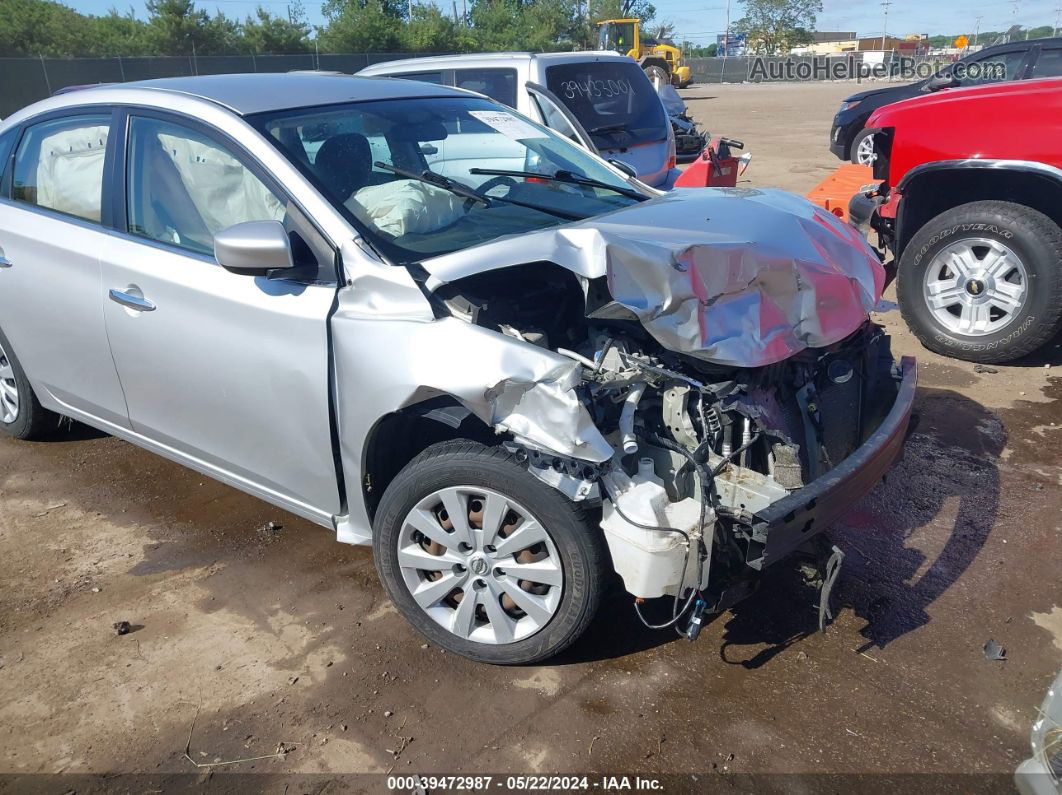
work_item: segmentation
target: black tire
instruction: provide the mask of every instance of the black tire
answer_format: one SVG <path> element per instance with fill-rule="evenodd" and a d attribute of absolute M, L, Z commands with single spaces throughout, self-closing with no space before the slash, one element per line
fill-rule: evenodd
<path fill-rule="evenodd" d="M 554 656 L 578 639 L 594 618 L 605 586 L 610 560 L 603 535 L 587 511 L 529 473 L 513 454 L 500 447 L 489 447 L 467 440 L 454 440 L 431 445 L 400 472 L 384 492 L 375 518 L 373 546 L 377 568 L 387 593 L 402 614 L 421 633 L 438 646 L 476 661 L 504 665 L 531 664 Z M 439 489 L 460 485 L 480 486 L 500 493 L 524 506 L 548 532 L 561 560 L 564 582 L 560 602 L 551 619 L 534 634 L 516 642 L 496 645 L 474 642 L 450 632 L 427 615 L 414 600 L 402 576 L 398 560 L 399 534 L 407 514 L 423 499 Z"/>
<path fill-rule="evenodd" d="M 858 150 L 863 141 L 873 136 L 878 131 L 874 130 L 863 129 L 854 137 L 849 149 L 849 160 L 854 164 L 860 164 L 858 157 Z M 871 164 L 862 164 L 866 166 Z"/>
<path fill-rule="evenodd" d="M 9 341 L 0 328 L 0 368 L 9 363 L 13 378 L 9 379 L 18 393 L 18 411 L 12 422 L 5 422 L 0 410 L 0 431 L 9 436 L 23 440 L 41 439 L 49 428 L 54 428 L 58 418 L 56 414 L 43 408 L 37 399 L 22 367 Z"/>
<path fill-rule="evenodd" d="M 1038 349 L 1058 331 L 1062 317 L 1062 231 L 1050 218 L 1028 207 L 1002 201 L 981 201 L 959 206 L 943 213 L 925 224 L 906 246 L 898 267 L 898 297 L 903 317 L 914 334 L 925 347 L 940 354 L 973 362 L 1001 363 L 1022 357 Z M 1025 300 L 1011 321 L 997 332 L 980 336 L 963 335 L 949 329 L 935 318 L 925 299 L 923 286 L 926 273 L 938 251 L 961 240 L 965 237 L 995 239 L 1009 247 L 1021 261 L 1028 278 Z"/>

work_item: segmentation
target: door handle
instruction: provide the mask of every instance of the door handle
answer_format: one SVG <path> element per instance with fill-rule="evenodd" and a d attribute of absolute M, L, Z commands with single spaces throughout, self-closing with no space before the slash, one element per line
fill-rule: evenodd
<path fill-rule="evenodd" d="M 156 305 L 145 298 L 113 288 L 109 290 L 109 296 L 111 300 L 133 310 L 146 312 L 156 310 Z"/>

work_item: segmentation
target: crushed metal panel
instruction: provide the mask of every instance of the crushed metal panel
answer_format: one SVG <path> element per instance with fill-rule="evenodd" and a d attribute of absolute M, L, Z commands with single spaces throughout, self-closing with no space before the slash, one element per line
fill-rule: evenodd
<path fill-rule="evenodd" d="M 777 190 L 727 188 L 683 190 L 578 223 L 507 238 L 424 262 L 432 287 L 487 270 L 538 261 L 553 262 L 588 280 L 605 276 L 614 301 L 635 314 L 643 326 L 664 347 L 718 365 L 755 368 L 779 362 L 804 349 L 831 345 L 857 330 L 879 299 L 886 275 L 877 256 L 858 232 L 801 197 Z"/>
<path fill-rule="evenodd" d="M 337 384 L 345 385 L 335 393 L 341 453 L 346 480 L 349 515 L 341 525 L 350 537 L 368 532 L 369 523 L 362 490 L 364 444 L 380 417 L 439 395 L 451 395 L 488 425 L 509 431 L 535 445 L 574 458 L 596 462 L 608 460 L 614 453 L 573 390 L 579 379 L 579 365 L 564 356 L 454 318 L 434 319 L 424 298 L 403 268 L 392 268 L 393 275 L 367 270 L 339 292 L 337 309 L 331 320 Z M 390 302 L 408 312 L 408 317 L 395 317 Z M 372 294 L 380 289 L 388 300 L 380 300 Z M 395 355 L 416 351 L 417 356 Z"/>

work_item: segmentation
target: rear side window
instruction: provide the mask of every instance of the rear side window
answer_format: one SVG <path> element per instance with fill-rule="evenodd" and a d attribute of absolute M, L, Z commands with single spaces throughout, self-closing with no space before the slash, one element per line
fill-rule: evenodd
<path fill-rule="evenodd" d="M 457 69 L 454 73 L 454 85 L 459 88 L 474 91 L 487 96 L 502 104 L 512 107 L 516 107 L 517 99 L 517 92 L 516 88 L 517 74 L 515 69 L 501 68 L 472 68 L 468 69 Z"/>
<path fill-rule="evenodd" d="M 98 223 L 101 218 L 105 155 L 110 126 L 110 113 L 63 118 L 40 123 L 27 128 L 15 156 L 12 197 L 17 201 Z"/>
<path fill-rule="evenodd" d="M 1062 48 L 1045 48 L 1041 52 L 1036 62 L 1032 76 L 1035 78 L 1041 78 L 1062 76 Z"/>
<path fill-rule="evenodd" d="M 407 73 L 395 74 L 390 76 L 395 78 L 412 80 L 440 85 L 443 84 L 443 76 L 440 70 L 435 72 L 427 72 Z"/>

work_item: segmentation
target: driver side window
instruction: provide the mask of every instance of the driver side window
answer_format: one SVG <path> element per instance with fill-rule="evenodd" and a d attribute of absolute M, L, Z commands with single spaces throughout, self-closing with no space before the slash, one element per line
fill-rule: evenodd
<path fill-rule="evenodd" d="M 130 121 L 128 169 L 128 231 L 132 234 L 179 247 L 198 254 L 213 254 L 213 234 L 239 223 L 268 220 L 284 221 L 286 205 L 226 147 L 198 132 L 172 123 L 151 118 L 133 117 Z"/>
<path fill-rule="evenodd" d="M 959 85 L 963 87 L 1015 80 L 1022 77 L 1021 72 L 1026 56 L 1026 51 L 1016 51 L 1005 53 L 1000 53 L 963 64 L 956 64 L 955 74 L 959 81 Z"/>

